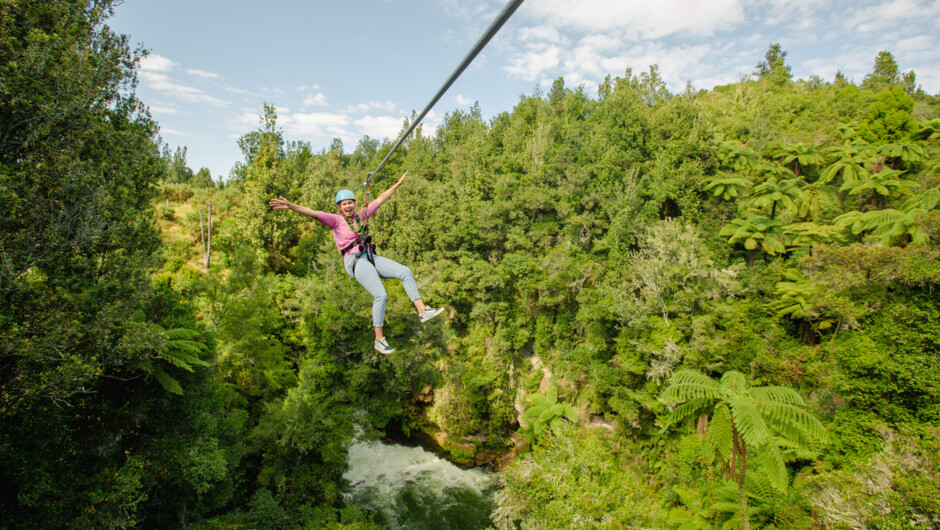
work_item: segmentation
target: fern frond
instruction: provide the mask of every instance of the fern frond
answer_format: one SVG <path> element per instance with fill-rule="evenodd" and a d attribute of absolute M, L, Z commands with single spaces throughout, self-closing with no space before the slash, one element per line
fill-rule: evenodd
<path fill-rule="evenodd" d="M 741 393 L 747 390 L 748 386 L 745 376 L 739 372 L 734 370 L 730 370 L 721 377 L 720 385 L 722 389 L 734 393 Z"/>
<path fill-rule="evenodd" d="M 155 367 L 152 374 L 165 390 L 174 394 L 181 395 L 183 394 L 183 390 L 178 381 L 171 376 L 160 367 Z"/>
<path fill-rule="evenodd" d="M 687 369 L 684 369 L 674 372 L 670 379 L 670 385 L 663 393 L 660 399 L 667 403 L 672 403 L 676 402 L 702 398 L 716 399 L 720 397 L 719 388 L 715 381 L 705 375 L 695 371 Z"/>
<path fill-rule="evenodd" d="M 729 406 L 720 403 L 716 408 L 711 421 L 707 429 L 703 445 L 703 452 L 710 457 L 717 451 L 720 457 L 725 460 L 729 458 L 732 451 L 733 439 L 731 418 Z"/>
<path fill-rule="evenodd" d="M 778 493 L 785 493 L 789 486 L 790 478 L 782 454 L 775 443 L 767 443 L 757 454 L 756 460 L 763 476 Z"/>
<path fill-rule="evenodd" d="M 558 385 L 552 384 L 548 389 L 545 394 L 546 398 L 546 404 L 549 406 L 554 406 L 557 402 Z"/>
<path fill-rule="evenodd" d="M 194 371 L 191 365 L 204 366 L 209 366 L 209 363 L 185 351 L 171 350 L 164 350 L 158 354 L 159 358 L 177 367 L 190 372 Z"/>
<path fill-rule="evenodd" d="M 201 335 L 198 331 L 186 328 L 174 328 L 165 330 L 166 339 L 171 340 L 186 340 L 191 341 L 197 338 Z"/>
<path fill-rule="evenodd" d="M 770 431 L 755 403 L 750 399 L 742 397 L 735 397 L 728 400 L 731 410 L 734 424 L 738 432 L 742 437 L 747 445 L 756 449 L 769 441 Z"/>
<path fill-rule="evenodd" d="M 681 421 L 696 411 L 709 404 L 711 400 L 703 398 L 698 398 L 686 402 L 676 407 L 666 418 L 662 431 L 666 430 L 673 425 Z"/>
<path fill-rule="evenodd" d="M 761 404 L 768 403 L 782 403 L 802 406 L 806 405 L 803 399 L 797 392 L 790 388 L 777 386 L 761 387 L 752 389 L 751 393 L 757 403 Z"/>
<path fill-rule="evenodd" d="M 801 437 L 810 443 L 826 444 L 830 439 L 828 433 L 821 421 L 809 412 L 797 406 L 783 403 L 762 403 L 760 408 L 769 420 L 775 423 L 792 425 L 800 431 Z"/>
<path fill-rule="evenodd" d="M 578 421 L 578 413 L 576 408 L 571 405 L 565 404 L 564 407 L 565 407 L 562 413 L 562 417 L 563 417 L 576 424 Z"/>
<path fill-rule="evenodd" d="M 766 502 L 776 497 L 777 490 L 767 476 L 763 472 L 763 467 L 760 471 L 749 469 L 745 476 L 745 489 L 748 496 L 753 499 Z"/>
<path fill-rule="evenodd" d="M 548 405 L 548 403 L 545 394 L 531 394 L 527 396 L 527 400 L 531 408 L 537 408 L 541 409 Z"/>

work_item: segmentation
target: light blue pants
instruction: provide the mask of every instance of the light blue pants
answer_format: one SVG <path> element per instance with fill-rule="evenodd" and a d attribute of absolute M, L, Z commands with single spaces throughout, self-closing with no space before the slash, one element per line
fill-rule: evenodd
<path fill-rule="evenodd" d="M 358 281 L 373 297 L 372 317 L 374 327 L 383 327 L 387 294 L 381 279 L 397 278 L 401 281 L 408 297 L 412 301 L 421 298 L 411 270 L 407 267 L 387 258 L 380 256 L 374 255 L 375 265 L 371 264 L 364 253 L 357 262 L 353 253 L 344 258 L 344 267 L 347 273 Z M 355 261 L 355 272 L 351 267 Z"/>

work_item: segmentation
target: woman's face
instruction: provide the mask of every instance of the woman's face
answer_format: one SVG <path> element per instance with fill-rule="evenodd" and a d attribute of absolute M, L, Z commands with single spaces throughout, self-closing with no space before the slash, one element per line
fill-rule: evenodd
<path fill-rule="evenodd" d="M 348 200 L 343 200 L 338 203 L 337 206 L 341 214 L 342 215 L 348 218 L 352 217 L 355 213 L 356 209 L 356 201 L 353 199 L 346 199 Z"/>

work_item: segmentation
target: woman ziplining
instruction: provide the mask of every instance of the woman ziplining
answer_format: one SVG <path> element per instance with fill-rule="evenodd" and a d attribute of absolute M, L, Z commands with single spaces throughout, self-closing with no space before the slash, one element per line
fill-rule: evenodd
<path fill-rule="evenodd" d="M 384 312 L 387 297 L 381 278 L 397 278 L 401 280 L 406 292 L 418 311 L 420 321 L 425 322 L 442 312 L 441 308 L 427 308 L 422 301 L 410 269 L 391 260 L 376 255 L 368 231 L 368 222 L 380 205 L 384 203 L 404 181 L 407 171 L 396 183 L 361 210 L 356 211 L 355 195 L 349 190 L 340 190 L 335 198 L 339 214 L 331 214 L 292 204 L 282 197 L 269 200 L 270 207 L 277 209 L 289 209 L 316 219 L 333 230 L 334 239 L 343 257 L 344 267 L 349 275 L 357 280 L 373 297 L 373 324 L 375 332 L 375 349 L 385 355 L 394 352 L 385 339 L 383 334 Z M 510 0 L 424 109 L 411 123 L 407 130 L 403 132 L 373 172 L 368 173 L 365 185 L 367 203 L 372 178 L 380 170 L 448 89 L 523 2 L 523 0 Z"/>
<path fill-rule="evenodd" d="M 348 275 L 358 281 L 373 297 L 372 317 L 375 334 L 375 349 L 383 354 L 392 354 L 394 350 L 385 339 L 383 329 L 387 294 L 381 279 L 396 278 L 401 281 L 406 293 L 416 308 L 420 322 L 424 323 L 443 312 L 443 308 L 426 307 L 420 295 L 411 270 L 407 267 L 387 258 L 375 254 L 375 248 L 368 233 L 367 222 L 401 185 L 407 175 L 406 171 L 397 182 L 362 209 L 356 210 L 357 202 L 353 192 L 346 189 L 340 190 L 334 198 L 339 214 L 333 214 L 294 204 L 280 196 L 269 201 L 270 208 L 287 209 L 312 218 L 331 228 L 336 245 L 342 255 L 343 265 Z"/>

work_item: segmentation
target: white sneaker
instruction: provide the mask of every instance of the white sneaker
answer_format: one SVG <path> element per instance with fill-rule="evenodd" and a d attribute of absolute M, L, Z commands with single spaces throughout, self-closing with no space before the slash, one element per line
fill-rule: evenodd
<path fill-rule="evenodd" d="M 444 308 L 434 308 L 426 307 L 424 312 L 420 316 L 419 314 L 419 319 L 421 323 L 427 322 L 427 321 L 440 314 L 444 311 Z"/>
<path fill-rule="evenodd" d="M 374 344 L 374 348 L 379 352 L 383 354 L 392 354 L 395 350 L 388 344 L 384 338 L 380 341 L 376 341 Z"/>

